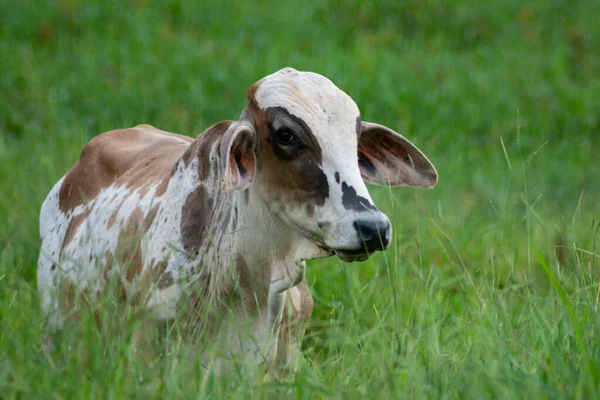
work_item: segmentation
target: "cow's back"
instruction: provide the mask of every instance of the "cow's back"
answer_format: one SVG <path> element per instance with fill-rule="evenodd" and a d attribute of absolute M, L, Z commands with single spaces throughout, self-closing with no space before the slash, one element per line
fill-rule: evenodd
<path fill-rule="evenodd" d="M 134 128 L 115 130 L 97 136 L 84 147 L 78 160 L 64 178 L 59 194 L 60 209 L 65 213 L 82 203 L 91 200 L 98 194 L 100 190 L 119 182 L 130 187 L 141 186 L 153 180 L 168 177 L 171 168 L 193 140 L 192 138 L 162 131 L 148 125 L 140 125 Z"/>

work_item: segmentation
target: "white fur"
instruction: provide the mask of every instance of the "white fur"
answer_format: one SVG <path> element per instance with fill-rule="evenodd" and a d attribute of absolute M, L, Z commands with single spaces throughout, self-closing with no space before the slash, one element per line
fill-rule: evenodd
<path fill-rule="evenodd" d="M 357 211 L 346 209 L 342 203 L 341 182 L 353 187 L 358 195 L 373 203 L 358 170 L 356 122 L 360 112 L 354 101 L 327 79 L 317 74 L 285 69 L 263 79 L 255 92 L 260 108 L 283 107 L 308 125 L 317 139 L 322 150 L 322 167 L 330 189 L 325 205 L 316 208 L 312 220 L 301 208 L 285 211 L 291 225 L 274 216 L 274 205 L 265 204 L 256 183 L 249 187 L 248 203 L 241 191 L 223 191 L 221 186 L 218 143 L 213 144 L 210 155 L 212 177 L 201 183 L 197 173 L 199 160 L 195 159 L 186 167 L 181 159 L 163 195 L 155 196 L 159 181 L 146 191 L 134 190 L 116 184 L 101 190 L 97 196 L 86 204 L 77 206 L 66 214 L 60 210 L 58 196 L 64 177 L 54 187 L 43 204 L 40 217 L 41 249 L 38 267 L 38 284 L 43 312 L 49 317 L 50 329 L 60 328 L 62 320 L 56 294 L 57 282 L 62 278 L 67 278 L 80 289 L 88 288 L 95 295 L 105 283 L 102 276 L 106 253 L 115 254 L 121 227 L 138 207 L 145 216 L 156 204 L 159 210 L 141 242 L 142 273 L 152 266 L 152 262 L 167 261 L 166 270 L 176 283 L 161 290 L 151 286 L 145 305 L 161 319 L 173 319 L 186 284 L 202 278 L 197 267 L 208 269 L 213 287 L 207 300 L 219 304 L 220 289 L 235 286 L 235 256 L 243 256 L 255 287 L 220 325 L 220 337 L 226 339 L 231 353 L 245 356 L 250 363 L 270 362 L 277 358 L 287 363 L 290 347 L 299 352 L 299 344 L 278 343 L 277 336 L 284 304 L 288 295 L 294 307 L 300 307 L 301 298 L 296 286 L 304 277 L 305 260 L 332 255 L 331 251 L 318 246 L 297 227 L 313 232 L 318 222 L 326 225 L 324 241 L 330 249 L 354 249 L 361 244 L 352 222 L 359 216 Z M 188 197 L 200 184 L 215 201 L 214 214 L 219 215 L 235 206 L 238 210 L 237 229 L 211 230 L 212 235 L 196 257 L 183 251 L 181 226 L 183 205 Z M 71 218 L 90 209 L 91 213 L 79 227 L 70 243 L 61 248 Z M 124 276 L 120 276 L 128 298 L 139 290 L 139 278 L 128 282 Z M 246 308 L 255 306 L 257 292 L 266 294 L 267 302 L 259 305 L 256 316 L 251 316 Z M 120 208 L 113 225 L 109 229 L 108 220 L 120 203 Z M 240 326 L 249 327 L 250 333 L 241 336 Z M 377 218 L 388 219 L 375 210 Z M 111 273 L 124 274 L 115 267 Z M 340 177 L 340 184 L 335 179 L 336 171 Z"/>

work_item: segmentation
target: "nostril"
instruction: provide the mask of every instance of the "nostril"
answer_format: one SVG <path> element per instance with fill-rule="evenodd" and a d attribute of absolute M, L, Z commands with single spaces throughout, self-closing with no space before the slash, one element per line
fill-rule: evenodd
<path fill-rule="evenodd" d="M 364 247 L 368 251 L 374 251 L 383 250 L 388 247 L 391 235 L 391 226 L 388 220 L 380 221 L 382 220 L 358 220 L 354 222 L 354 226 Z"/>
<path fill-rule="evenodd" d="M 372 240 L 374 232 L 373 231 L 373 224 L 368 221 L 360 220 L 356 220 L 353 225 L 356 231 L 358 232 L 361 239 L 365 244 L 369 241 Z"/>

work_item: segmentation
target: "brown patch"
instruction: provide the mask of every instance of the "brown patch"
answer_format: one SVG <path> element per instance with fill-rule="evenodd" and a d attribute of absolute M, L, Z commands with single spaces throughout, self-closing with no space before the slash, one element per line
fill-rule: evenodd
<path fill-rule="evenodd" d="M 190 330 L 196 333 L 202 333 L 207 334 L 215 322 L 215 312 L 217 311 L 215 305 L 211 300 L 211 279 L 210 275 L 203 273 L 191 286 L 184 315 L 182 319 L 182 326 L 186 329 Z"/>
<path fill-rule="evenodd" d="M 86 309 L 92 309 L 92 293 L 87 288 L 81 289 L 72 283 L 70 279 L 66 278 L 60 283 L 59 298 L 59 307 L 61 315 L 67 320 L 72 321 L 77 321 L 80 317 L 80 312 Z M 100 324 L 100 314 L 97 309 L 94 313 L 95 320 L 98 325 Z"/>
<path fill-rule="evenodd" d="M 158 289 L 164 289 L 169 287 L 174 284 L 174 280 L 171 272 L 166 270 L 168 265 L 167 260 L 162 260 L 156 264 L 153 268 L 153 273 L 156 278 L 157 285 Z"/>
<path fill-rule="evenodd" d="M 80 318 L 80 312 L 86 309 L 90 310 L 94 310 L 94 317 L 99 327 L 101 322 L 100 311 L 94 300 L 101 298 L 103 299 L 116 298 L 123 302 L 127 301 L 127 294 L 119 276 L 115 274 L 111 276 L 110 272 L 113 266 L 113 255 L 107 251 L 105 258 L 105 264 L 102 271 L 102 274 L 105 284 L 101 292 L 93 293 L 87 288 L 81 289 L 74 284 L 70 279 L 66 278 L 61 281 L 59 285 L 59 308 L 62 315 L 67 319 L 73 321 Z"/>
<path fill-rule="evenodd" d="M 159 197 L 163 196 L 167 189 L 170 181 L 169 177 L 163 177 L 158 186 L 155 193 L 155 197 Z"/>
<path fill-rule="evenodd" d="M 247 93 L 247 98 L 251 104 L 257 104 L 256 97 L 256 92 L 262 81 L 262 79 L 253 84 L 248 90 Z"/>
<path fill-rule="evenodd" d="M 185 251 L 192 253 L 198 251 L 204 240 L 206 231 L 208 224 L 208 220 L 212 214 L 213 210 L 213 200 L 206 192 L 204 187 L 200 185 L 188 196 L 182 208 L 182 215 L 180 229 L 181 229 L 182 241 Z"/>
<path fill-rule="evenodd" d="M 226 207 L 221 215 L 218 220 L 217 229 L 217 231 L 222 233 L 220 236 L 221 240 L 223 239 L 230 226 L 232 218 L 232 207 Z"/>
<path fill-rule="evenodd" d="M 71 218 L 71 219 L 67 228 L 65 236 L 63 243 L 63 248 L 67 246 L 71 242 L 75 235 L 79 227 L 86 219 L 90 214 L 93 209 L 90 208 Z"/>
<path fill-rule="evenodd" d="M 107 228 L 110 229 L 114 224 L 116 220 L 116 218 L 122 206 L 125 201 L 125 199 L 123 199 L 119 204 L 116 209 L 112 212 L 108 220 L 107 224 Z"/>
<path fill-rule="evenodd" d="M 105 257 L 105 264 L 103 272 L 103 277 L 105 281 L 108 281 L 109 277 L 109 273 L 113 266 L 114 261 L 113 256 L 113 254 L 107 251 Z"/>
<path fill-rule="evenodd" d="M 124 226 L 120 231 L 116 251 L 116 256 L 125 270 L 127 281 L 131 282 L 140 272 L 142 268 L 142 257 L 140 245 L 140 241 L 143 234 L 143 224 L 144 216 L 139 206 L 131 213 Z"/>
<path fill-rule="evenodd" d="M 154 220 L 158 212 L 159 206 L 159 204 L 155 204 L 149 211 L 144 219 L 144 223 L 143 226 L 144 232 L 147 232 L 150 227 L 151 227 Z"/>
<path fill-rule="evenodd" d="M 194 158 L 198 159 L 198 177 L 200 181 L 205 181 L 210 175 L 211 167 L 210 154 L 213 143 L 220 140 L 233 121 L 229 120 L 219 122 L 210 127 L 201 134 L 190 146 L 185 152 L 182 157 L 183 162 L 187 168 Z"/>
<path fill-rule="evenodd" d="M 105 299 L 110 297 L 118 299 L 123 302 L 127 302 L 127 295 L 126 290 L 122 282 L 119 274 L 113 274 L 111 277 L 111 269 L 113 268 L 114 262 L 113 256 L 111 252 L 106 252 L 105 259 L 105 264 L 103 270 L 103 277 L 105 282 L 104 293 Z"/>
<path fill-rule="evenodd" d="M 257 305 L 266 305 L 268 300 L 268 285 L 263 285 L 251 275 L 250 270 L 245 260 L 242 255 L 238 254 L 235 259 L 235 264 L 238 281 L 239 289 L 242 295 L 242 297 L 246 299 L 245 306 L 246 311 L 255 316 L 258 312 L 258 308 Z"/>
<path fill-rule="evenodd" d="M 59 208 L 65 213 L 79 205 L 96 197 L 101 189 L 114 185 L 124 185 L 131 189 L 146 188 L 157 182 L 168 178 L 174 165 L 193 141 L 191 138 L 158 130 L 148 125 L 141 125 L 134 128 L 110 131 L 94 138 L 84 147 L 78 160 L 65 177 L 59 192 Z"/>
<path fill-rule="evenodd" d="M 235 231 L 237 229 L 238 217 L 238 210 L 237 206 L 234 206 L 233 211 L 233 216 L 231 222 L 231 231 Z"/>
<path fill-rule="evenodd" d="M 260 110 L 256 103 L 251 102 L 243 113 L 243 117 L 251 119 L 255 124 L 258 135 L 258 173 L 267 196 L 270 200 L 295 206 L 306 204 L 312 204 L 316 206 L 322 206 L 329 195 L 329 186 L 326 177 L 321 168 L 322 164 L 322 153 L 319 143 L 305 122 L 294 116 L 281 107 Z M 283 149 L 277 145 L 274 135 L 274 129 L 272 125 L 274 121 L 283 125 L 294 133 L 301 142 L 298 146 L 291 149 Z"/>
<path fill-rule="evenodd" d="M 221 165 L 226 165 L 224 180 L 225 178 L 232 188 L 240 188 L 251 183 L 255 176 L 256 170 L 256 133 L 254 129 L 250 128 L 246 125 L 241 125 L 233 129 L 228 130 L 221 140 L 220 149 L 220 157 Z"/>
<path fill-rule="evenodd" d="M 164 289 L 169 287 L 173 285 L 174 284 L 174 280 L 172 276 L 171 272 L 168 271 L 163 274 L 160 277 L 157 284 L 159 290 L 160 289 Z"/>
<path fill-rule="evenodd" d="M 70 279 L 66 278 L 61 281 L 59 292 L 59 306 L 61 314 L 64 316 L 68 315 L 75 308 L 76 290 L 77 288 L 72 283 Z"/>
<path fill-rule="evenodd" d="M 236 271 L 238 276 L 239 282 L 238 282 L 241 289 L 245 291 L 251 291 L 252 285 L 252 281 L 248 266 L 245 260 L 242 255 L 238 254 L 235 260 Z"/>

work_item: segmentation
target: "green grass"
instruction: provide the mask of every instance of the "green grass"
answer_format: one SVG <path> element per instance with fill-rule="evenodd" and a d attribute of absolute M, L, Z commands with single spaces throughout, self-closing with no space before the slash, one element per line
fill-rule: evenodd
<path fill-rule="evenodd" d="M 4 398 L 258 398 L 283 396 L 301 398 L 598 398 L 600 394 L 600 357 L 598 293 L 600 285 L 600 164 L 597 152 L 600 145 L 600 1 L 407 1 L 399 2 L 325 1 L 313 4 L 272 1 L 230 3 L 218 1 L 31 1 L 0 2 L 0 392 Z M 130 342 L 135 323 L 101 333 L 85 317 L 78 333 L 65 332 L 55 351 L 47 356 L 40 350 L 42 324 L 35 285 L 36 262 L 39 249 L 38 212 L 46 193 L 74 162 L 85 142 L 102 131 L 145 123 L 193 137 L 218 120 L 237 118 L 245 103 L 245 91 L 255 80 L 284 66 L 318 72 L 330 78 L 356 100 L 364 119 L 391 126 L 415 142 L 433 161 L 441 176 L 436 190 L 370 188 L 376 202 L 394 221 L 395 237 L 390 250 L 360 264 L 344 264 L 335 258 L 311 262 L 307 274 L 315 301 L 315 311 L 303 345 L 305 359 L 295 379 L 279 383 L 240 374 L 202 384 L 202 372 L 187 343 L 175 341 L 149 365 L 134 354 Z M 106 305 L 106 318 L 114 318 L 116 305 Z"/>

